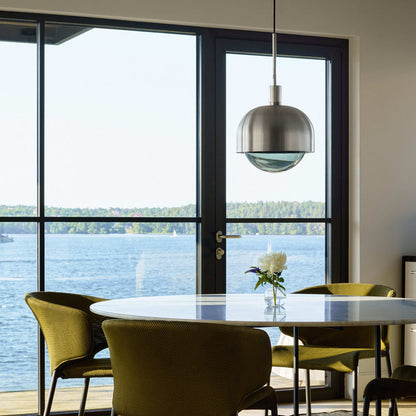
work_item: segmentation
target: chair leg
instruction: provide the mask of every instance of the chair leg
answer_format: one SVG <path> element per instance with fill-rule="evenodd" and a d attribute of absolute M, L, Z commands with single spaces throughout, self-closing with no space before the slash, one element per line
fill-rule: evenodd
<path fill-rule="evenodd" d="M 115 412 L 113 407 L 111 410 L 111 412 L 110 416 L 117 416 L 117 414 Z M 266 411 L 267 413 L 267 410 Z"/>
<path fill-rule="evenodd" d="M 393 398 L 389 400 L 389 411 L 388 416 L 398 416 L 397 402 L 395 398 Z"/>
<path fill-rule="evenodd" d="M 268 409 L 265 409 L 265 416 L 268 416 Z M 271 385 L 270 384 L 270 376 L 267 382 L 267 386 Z M 113 414 L 110 416 L 115 416 Z"/>
<path fill-rule="evenodd" d="M 396 399 L 391 399 L 389 403 L 389 416 L 398 416 L 398 412 L 397 403 Z M 388 373 L 388 377 L 391 378 L 392 374 L 392 369 L 390 351 L 388 348 L 385 353 L 386 363 Z"/>
<path fill-rule="evenodd" d="M 363 416 L 369 416 L 369 414 L 370 400 L 366 397 L 364 397 L 363 408 Z"/>
<path fill-rule="evenodd" d="M 306 414 L 307 416 L 311 416 L 311 394 L 310 375 L 310 370 L 306 368 L 305 390 L 306 408 Z"/>
<path fill-rule="evenodd" d="M 387 365 L 388 377 L 391 378 L 392 374 L 392 369 L 391 360 L 390 351 L 388 348 L 385 352 L 386 364 Z"/>
<path fill-rule="evenodd" d="M 84 381 L 84 387 L 81 401 L 79 411 L 78 416 L 84 416 L 85 409 L 87 396 L 88 392 L 90 378 L 88 377 L 86 377 Z"/>
<path fill-rule="evenodd" d="M 55 370 L 52 375 L 50 387 L 46 404 L 44 411 L 43 416 L 49 416 L 51 409 L 57 382 L 58 376 Z"/>
<path fill-rule="evenodd" d="M 356 368 L 353 372 L 353 377 L 352 396 L 352 414 L 353 416 L 357 416 L 358 414 L 358 409 L 357 411 L 358 405 L 357 389 L 358 381 L 358 367 L 356 367 Z"/>

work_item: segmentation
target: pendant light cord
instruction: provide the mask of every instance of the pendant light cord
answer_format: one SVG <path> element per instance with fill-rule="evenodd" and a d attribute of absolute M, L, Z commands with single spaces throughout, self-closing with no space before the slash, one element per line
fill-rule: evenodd
<path fill-rule="evenodd" d="M 276 69 L 277 49 L 277 41 L 276 36 L 277 38 L 276 29 L 276 0 L 273 0 L 273 24 L 272 45 L 272 49 L 273 69 L 273 86 L 275 87 L 277 83 L 276 80 Z"/>
<path fill-rule="evenodd" d="M 277 44 L 276 21 L 276 0 L 273 0 L 273 22 L 272 45 L 272 49 L 273 71 L 273 84 L 270 88 L 270 105 L 279 105 L 281 100 L 280 86 L 277 86 L 276 78 L 277 56 Z"/>

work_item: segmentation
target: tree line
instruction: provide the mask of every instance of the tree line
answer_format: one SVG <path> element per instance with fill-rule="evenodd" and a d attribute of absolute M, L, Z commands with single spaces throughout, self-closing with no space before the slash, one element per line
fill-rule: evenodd
<path fill-rule="evenodd" d="M 194 234 L 196 230 L 195 223 L 125 222 L 118 222 L 116 217 L 132 217 L 136 218 L 147 217 L 195 217 L 196 210 L 195 205 L 189 204 L 181 207 L 163 208 L 95 208 L 63 208 L 45 207 L 45 215 L 51 217 L 68 217 L 68 222 L 49 222 L 45 224 L 45 232 L 52 234 L 122 234 L 126 233 L 151 234 Z M 312 201 L 298 202 L 281 201 L 277 202 L 264 202 L 260 201 L 255 203 L 243 202 L 227 203 L 227 218 L 278 218 L 305 218 L 323 218 L 325 214 L 325 203 Z M 325 231 L 325 225 L 321 223 L 228 223 L 226 233 L 252 235 L 258 234 L 279 235 L 323 235 Z M 36 233 L 36 223 L 26 222 L 3 222 L 0 226 L 0 234 L 25 234 Z M 35 206 L 28 206 L 20 205 L 16 206 L 0 205 L 0 216 L 7 217 L 36 216 L 36 210 Z M 108 217 L 113 218 L 115 222 L 71 222 L 71 217 L 91 217 L 91 221 L 96 217 Z"/>

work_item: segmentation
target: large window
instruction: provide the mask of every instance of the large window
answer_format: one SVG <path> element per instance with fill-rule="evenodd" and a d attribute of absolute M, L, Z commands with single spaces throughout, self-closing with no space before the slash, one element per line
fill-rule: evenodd
<path fill-rule="evenodd" d="M 103 215 L 113 216 L 195 216 L 196 182 L 196 36 L 137 31 L 78 28 L 80 35 L 58 44 L 47 44 L 45 52 L 45 214 L 49 216 L 103 216 L 102 208 L 114 207 Z M 192 205 L 193 209 L 172 210 L 163 208 L 182 207 Z M 97 208 L 87 213 L 81 209 Z"/>
<path fill-rule="evenodd" d="M 48 357 L 37 337 L 35 319 L 23 300 L 26 292 L 40 290 L 82 293 L 107 298 L 217 292 L 253 292 L 254 282 L 244 273 L 268 248 L 288 253 L 287 291 L 314 284 L 347 279 L 348 179 L 347 107 L 347 44 L 343 40 L 310 38 L 284 35 L 279 37 L 278 78 L 283 87 L 283 103 L 301 108 L 311 118 L 316 134 L 316 153 L 306 155 L 298 167 L 281 175 L 260 172 L 235 151 L 235 135 L 238 122 L 249 109 L 267 103 L 272 68 L 270 34 L 97 20 L 33 15 L 28 22 L 17 14 L 3 14 L 0 23 L 0 146 L 2 156 L 0 182 L 0 270 L 2 343 L 0 350 L 0 381 L 1 415 L 42 412 L 49 376 Z M 74 411 L 78 407 L 81 382 L 60 380 L 52 411 Z M 92 410 L 111 406 L 112 380 L 93 381 L 87 407 Z M 281 372 L 272 381 L 276 387 L 290 387 L 291 381 Z M 242 239 L 216 242 L 216 232 L 242 235 Z M 326 395 L 335 384 L 332 380 L 318 380 Z M 269 331 L 273 343 L 278 342 L 279 330 Z M 216 258 L 216 248 L 225 249 L 221 259 Z"/>

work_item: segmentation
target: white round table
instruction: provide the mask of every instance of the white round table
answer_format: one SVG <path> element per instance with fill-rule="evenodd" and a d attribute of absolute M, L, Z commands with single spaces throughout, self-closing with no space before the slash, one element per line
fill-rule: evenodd
<path fill-rule="evenodd" d="M 115 318 L 134 319 L 153 319 L 199 321 L 257 327 L 280 326 L 298 327 L 305 326 L 355 326 L 401 324 L 416 322 L 416 299 L 390 298 L 383 297 L 318 295 L 312 294 L 288 294 L 284 307 L 279 309 L 267 308 L 263 299 L 263 295 L 255 294 L 212 294 L 208 295 L 181 295 L 117 299 L 96 303 L 91 306 L 91 310 L 98 314 Z"/>
<path fill-rule="evenodd" d="M 283 308 L 266 307 L 263 296 L 258 294 L 205 294 L 203 295 L 180 295 L 118 299 L 96 303 L 91 306 L 91 310 L 95 313 L 114 318 L 149 320 L 174 320 L 197 321 L 256 327 L 293 327 L 294 347 L 294 416 L 299 415 L 298 376 L 298 328 L 304 326 L 310 327 L 347 326 L 375 326 L 376 345 L 375 374 L 376 378 L 381 377 L 380 325 L 408 324 L 416 322 L 416 299 L 391 298 L 363 296 L 345 296 L 302 294 L 288 295 Z M 381 415 L 381 404 L 377 403 L 377 416 Z"/>

